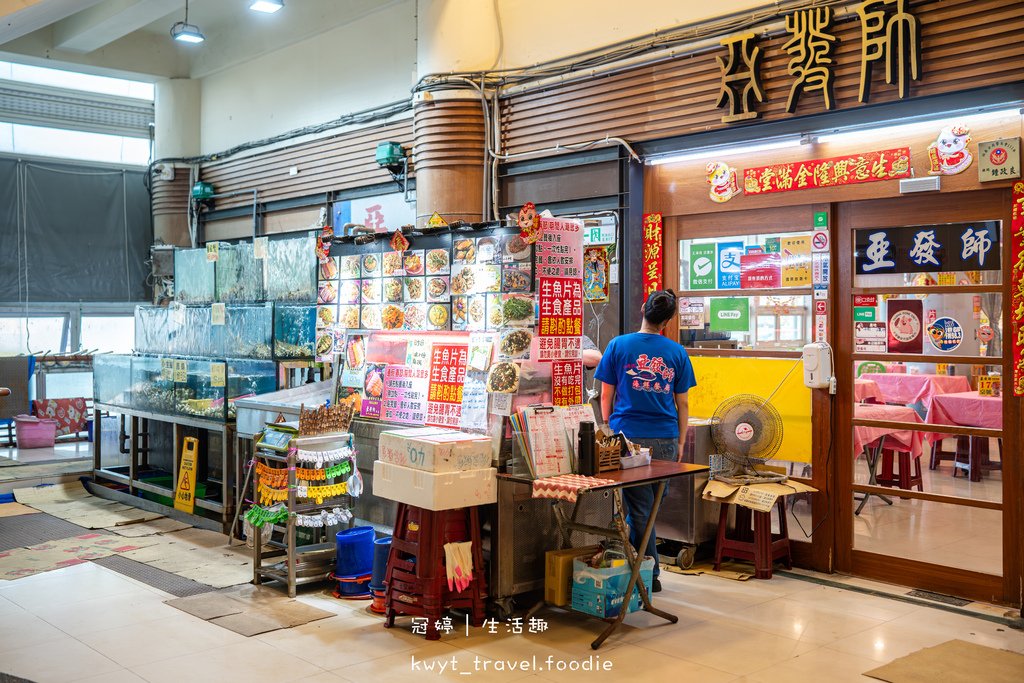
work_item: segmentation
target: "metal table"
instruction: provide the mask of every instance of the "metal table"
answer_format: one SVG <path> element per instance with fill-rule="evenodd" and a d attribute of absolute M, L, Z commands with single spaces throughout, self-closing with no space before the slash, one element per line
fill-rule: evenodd
<path fill-rule="evenodd" d="M 603 473 L 597 476 L 614 482 L 578 492 L 572 515 L 568 519 L 558 506 L 554 505 L 554 513 L 559 525 L 564 543 L 569 544 L 572 531 L 591 534 L 621 541 L 626 552 L 628 565 L 631 569 L 630 578 L 626 588 L 623 606 L 619 613 L 590 645 L 595 650 L 619 627 L 628 611 L 628 607 L 634 588 L 638 588 L 643 610 L 676 624 L 678 617 L 655 607 L 651 603 L 647 588 L 640 577 L 641 564 L 643 556 L 635 551 L 630 543 L 628 531 L 625 521 L 625 509 L 622 497 L 622 490 L 630 487 L 653 484 L 657 485 L 654 502 L 640 545 L 641 549 L 647 546 L 668 480 L 677 477 L 692 476 L 709 471 L 707 466 L 658 460 L 654 460 L 647 466 Z M 614 512 L 611 526 L 607 528 L 584 524 L 576 520 L 582 501 L 586 496 L 611 491 L 614 502 Z M 529 611 L 527 619 L 546 604 L 542 600 Z"/>

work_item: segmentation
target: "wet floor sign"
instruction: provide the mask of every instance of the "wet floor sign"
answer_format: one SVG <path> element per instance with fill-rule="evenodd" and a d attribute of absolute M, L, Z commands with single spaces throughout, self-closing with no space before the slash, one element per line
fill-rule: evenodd
<path fill-rule="evenodd" d="M 198 446 L 198 440 L 193 437 L 186 437 L 183 444 L 180 462 L 179 474 L 174 499 L 174 508 L 190 514 L 194 512 L 196 481 L 196 469 Z"/>

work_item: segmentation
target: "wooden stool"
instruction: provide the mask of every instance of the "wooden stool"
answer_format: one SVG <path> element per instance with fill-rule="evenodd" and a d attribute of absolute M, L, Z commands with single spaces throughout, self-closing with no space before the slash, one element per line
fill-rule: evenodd
<path fill-rule="evenodd" d="M 478 507 L 473 507 L 435 512 L 399 503 L 385 576 L 385 628 L 393 627 L 396 616 L 424 617 L 428 620 L 426 640 L 439 640 L 436 623 L 450 607 L 468 610 L 473 626 L 482 626 L 485 617 L 486 583 L 482 551 Z M 469 586 L 462 593 L 448 590 L 444 544 L 472 541 L 473 578 Z"/>
<path fill-rule="evenodd" d="M 923 491 L 923 480 L 921 466 L 919 457 L 912 458 L 909 452 L 884 449 L 882 453 L 882 460 L 881 473 L 877 475 L 876 482 L 878 486 L 896 487 L 908 490 L 916 486 L 919 491 Z M 893 471 L 897 455 L 899 467 L 898 474 Z"/>
<path fill-rule="evenodd" d="M 929 466 L 929 470 L 936 470 L 942 461 L 946 460 L 956 462 L 961 456 L 967 458 L 970 446 L 970 437 L 966 436 L 957 436 L 955 450 L 951 452 L 942 450 L 942 441 L 935 441 L 932 445 Z"/>
<path fill-rule="evenodd" d="M 718 572 L 723 557 L 754 561 L 756 579 L 771 579 L 774 560 L 782 558 L 787 569 L 792 569 L 792 560 L 786 515 L 785 495 L 777 498 L 776 507 L 779 513 L 780 534 L 772 534 L 771 512 L 754 511 L 742 506 L 736 506 L 736 530 L 739 538 L 729 539 L 726 534 L 728 519 L 729 504 L 721 504 L 716 546 L 714 569 Z M 751 517 L 753 517 L 753 529 L 751 532 Z"/>

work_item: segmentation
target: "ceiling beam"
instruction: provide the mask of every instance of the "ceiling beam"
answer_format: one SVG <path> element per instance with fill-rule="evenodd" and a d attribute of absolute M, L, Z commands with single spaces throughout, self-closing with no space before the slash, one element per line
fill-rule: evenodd
<path fill-rule="evenodd" d="M 90 53 L 183 8 L 185 4 L 184 0 L 106 0 L 87 9 L 60 21 L 53 27 L 53 40 L 55 47 L 65 51 L 83 53 Z"/>
<path fill-rule="evenodd" d="M 0 5 L 2 16 L 0 20 L 0 46 L 41 29 L 101 2 L 101 0 L 5 0 Z"/>

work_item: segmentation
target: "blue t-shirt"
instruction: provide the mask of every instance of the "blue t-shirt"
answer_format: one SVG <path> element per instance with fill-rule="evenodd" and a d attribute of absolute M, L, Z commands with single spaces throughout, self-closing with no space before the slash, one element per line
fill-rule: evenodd
<path fill-rule="evenodd" d="M 622 433 L 629 438 L 678 438 L 679 432 L 675 395 L 685 393 L 696 384 L 692 365 L 684 348 L 677 343 L 661 335 L 646 333 L 634 333 L 614 338 L 609 344 L 595 373 L 598 380 L 616 387 L 612 416 L 604 416 L 613 431 Z"/>

